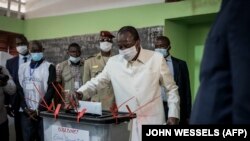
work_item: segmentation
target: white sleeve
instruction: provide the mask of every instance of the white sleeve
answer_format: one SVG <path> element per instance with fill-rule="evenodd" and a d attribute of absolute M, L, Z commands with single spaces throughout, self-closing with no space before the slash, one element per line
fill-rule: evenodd
<path fill-rule="evenodd" d="M 98 75 L 87 82 L 76 91 L 82 93 L 83 93 L 84 97 L 88 98 L 89 97 L 93 96 L 89 94 L 95 94 L 95 92 L 97 89 L 101 89 L 107 87 L 109 85 L 110 81 L 109 68 L 110 66 L 108 61 L 102 72 L 98 74 Z"/>
<path fill-rule="evenodd" d="M 167 96 L 167 100 L 169 109 L 168 113 L 168 117 L 174 117 L 179 118 L 180 116 L 180 100 L 178 91 L 178 87 L 175 82 L 173 77 L 168 66 L 167 66 L 166 62 L 162 56 L 162 59 L 160 73 L 160 81 L 163 86 L 164 88 L 165 86 Z"/>

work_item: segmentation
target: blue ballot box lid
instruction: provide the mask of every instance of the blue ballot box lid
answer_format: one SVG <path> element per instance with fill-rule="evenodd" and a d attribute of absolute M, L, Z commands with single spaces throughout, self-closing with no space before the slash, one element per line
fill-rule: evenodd
<path fill-rule="evenodd" d="M 102 115 L 88 114 L 89 113 L 84 114 L 84 116 L 80 118 L 79 122 L 83 122 L 99 124 L 105 124 L 120 123 L 128 121 L 134 118 L 136 118 L 136 114 L 134 113 L 132 114 L 124 112 L 118 112 L 116 116 L 114 117 L 111 112 L 107 111 L 102 111 L 103 114 Z M 66 120 L 76 121 L 77 115 L 76 113 L 72 112 L 66 112 L 68 113 L 61 111 L 63 112 L 59 112 L 57 119 L 61 119 Z M 49 112 L 45 111 L 44 111 L 40 113 L 41 117 L 52 118 L 54 118 L 54 113 Z"/>

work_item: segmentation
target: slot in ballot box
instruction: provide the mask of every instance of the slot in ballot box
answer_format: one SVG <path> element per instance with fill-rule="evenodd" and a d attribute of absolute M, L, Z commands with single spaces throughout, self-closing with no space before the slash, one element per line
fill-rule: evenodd
<path fill-rule="evenodd" d="M 117 118 L 114 118 L 110 112 L 103 111 L 103 115 L 99 116 L 100 115 L 85 114 L 77 123 L 77 116 L 76 114 L 61 112 L 58 116 L 56 120 L 53 113 L 45 112 L 41 112 L 41 116 L 43 117 L 44 135 L 44 140 L 47 141 L 129 141 L 130 132 L 128 130 L 128 123 L 130 119 L 135 118 L 135 114 L 128 116 L 128 113 L 118 113 Z"/>

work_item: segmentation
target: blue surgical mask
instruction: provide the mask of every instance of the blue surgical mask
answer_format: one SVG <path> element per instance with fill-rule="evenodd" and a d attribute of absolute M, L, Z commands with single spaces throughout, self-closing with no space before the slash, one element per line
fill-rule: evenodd
<path fill-rule="evenodd" d="M 80 61 L 82 59 L 80 57 L 76 57 L 70 56 L 69 60 L 73 62 L 74 63 L 76 63 Z"/>
<path fill-rule="evenodd" d="M 160 53 L 165 57 L 166 57 L 170 54 L 167 52 L 167 49 L 161 48 L 156 48 L 155 51 Z"/>
<path fill-rule="evenodd" d="M 40 61 L 43 57 L 43 53 L 41 52 L 39 53 L 31 53 L 32 60 L 35 61 Z"/>

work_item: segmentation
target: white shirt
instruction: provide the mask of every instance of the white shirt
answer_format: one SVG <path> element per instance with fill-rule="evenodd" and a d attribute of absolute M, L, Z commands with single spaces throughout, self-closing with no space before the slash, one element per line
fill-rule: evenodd
<path fill-rule="evenodd" d="M 23 58 L 26 57 L 27 57 L 27 61 L 26 62 L 32 61 L 31 60 L 31 55 L 29 54 L 25 56 L 20 54 L 19 55 L 19 66 L 24 63 L 25 63 Z"/>
<path fill-rule="evenodd" d="M 133 119 L 132 126 L 132 132 L 131 141 L 141 141 L 141 124 L 161 124 L 165 123 L 165 117 L 161 95 L 161 88 L 160 90 L 161 83 L 168 91 L 168 95 L 169 117 L 174 117 L 179 118 L 179 101 L 178 88 L 175 83 L 173 79 L 172 75 L 169 69 L 166 64 L 166 62 L 162 55 L 159 53 L 147 50 L 141 48 L 140 53 L 136 61 L 132 62 L 129 62 L 123 58 L 123 56 L 119 54 L 110 58 L 107 63 L 104 69 L 97 77 L 93 78 L 80 88 L 77 92 L 82 92 L 85 96 L 89 96 L 90 93 L 96 89 L 105 87 L 111 80 L 114 91 L 117 106 L 119 107 L 120 105 L 132 97 L 135 97 L 118 109 L 118 110 L 128 112 L 126 105 L 130 107 L 131 111 L 133 112 L 140 107 L 144 107 L 136 111 L 137 117 L 136 119 Z"/>
<path fill-rule="evenodd" d="M 166 62 L 168 66 L 173 77 L 174 77 L 174 72 L 172 59 L 170 54 L 166 59 Z M 166 101 L 167 103 L 167 98 L 166 89 L 163 87 L 161 87 L 161 93 L 163 101 Z"/>

